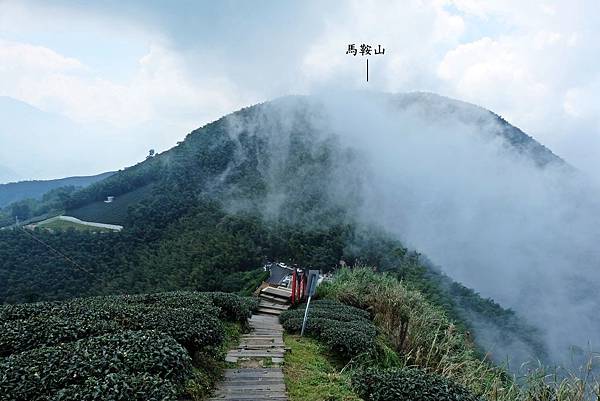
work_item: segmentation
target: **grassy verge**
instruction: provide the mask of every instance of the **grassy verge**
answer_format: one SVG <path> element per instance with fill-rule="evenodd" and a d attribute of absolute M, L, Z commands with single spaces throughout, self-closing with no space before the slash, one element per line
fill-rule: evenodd
<path fill-rule="evenodd" d="M 350 390 L 349 377 L 341 372 L 334 359 L 327 355 L 326 348 L 315 340 L 294 335 L 284 335 L 285 345 L 292 351 L 286 353 L 284 369 L 285 379 L 290 401 L 357 401 L 362 400 Z"/>
<path fill-rule="evenodd" d="M 420 293 L 408 288 L 394 276 L 375 273 L 371 268 L 356 268 L 352 270 L 344 269 L 337 272 L 333 281 L 322 284 L 318 290 L 319 298 L 332 299 L 370 312 L 375 323 L 391 347 L 402 361 L 399 365 L 418 369 L 422 372 L 437 375 L 463 386 L 476 396 L 489 401 L 569 401 L 600 400 L 600 383 L 594 375 L 593 359 L 579 371 L 554 374 L 544 367 L 528 369 L 518 377 L 480 357 L 472 342 L 463 330 L 457 327 L 440 307 L 432 304 Z M 381 370 L 380 361 L 376 358 L 364 366 Z M 383 384 L 397 373 L 384 372 L 380 377 Z M 385 400 L 398 398 L 382 398 L 380 393 L 371 395 L 371 400 Z M 396 380 L 396 384 L 404 382 L 407 372 L 401 372 L 402 379 Z M 382 386 L 388 397 L 391 393 L 388 386 Z"/>

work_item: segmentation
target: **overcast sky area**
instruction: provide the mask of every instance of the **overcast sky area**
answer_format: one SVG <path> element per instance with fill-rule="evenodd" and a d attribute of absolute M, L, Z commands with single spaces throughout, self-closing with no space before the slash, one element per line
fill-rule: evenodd
<path fill-rule="evenodd" d="M 308 1 L 175 1 L 62 1 L 0 0 L 0 182 L 90 174 L 122 168 L 142 160 L 150 149 L 167 150 L 192 130 L 241 107 L 284 95 L 336 89 L 368 89 L 392 92 L 429 91 L 475 103 L 498 113 L 575 166 L 599 180 L 600 172 L 600 4 L 599 0 L 527 1 L 506 0 Z M 345 54 L 348 43 L 382 45 L 386 54 L 370 57 L 370 78 L 365 82 L 365 58 Z"/>

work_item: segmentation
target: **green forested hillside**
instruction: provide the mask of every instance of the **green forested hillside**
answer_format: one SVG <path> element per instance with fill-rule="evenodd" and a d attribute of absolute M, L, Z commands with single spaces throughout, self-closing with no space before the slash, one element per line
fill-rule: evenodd
<path fill-rule="evenodd" d="M 331 271 L 343 260 L 348 264 L 367 263 L 394 274 L 446 309 L 452 318 L 466 326 L 474 315 L 489 326 L 510 331 L 504 338 L 507 343 L 518 342 L 541 358 L 544 351 L 535 338 L 535 332 L 511 312 L 455 283 L 415 252 L 411 252 L 388 234 L 357 219 L 355 212 L 363 197 L 352 182 L 361 180 L 359 159 L 354 151 L 343 147 L 333 134 L 317 132 L 308 116 L 319 113 L 305 98 L 287 98 L 241 110 L 192 132 L 176 147 L 81 190 L 68 193 L 58 200 L 56 207 L 83 219 L 125 225 L 120 233 L 92 233 L 69 231 L 50 232 L 40 229 L 30 232 L 19 229 L 0 230 L 0 303 L 63 299 L 78 296 L 186 289 L 205 291 L 238 291 L 247 288 L 263 274 L 260 268 L 266 260 L 292 261 L 302 266 Z M 340 182 L 339 172 L 355 168 L 356 174 Z M 101 203 L 108 196 L 115 196 L 118 203 L 112 205 Z"/>

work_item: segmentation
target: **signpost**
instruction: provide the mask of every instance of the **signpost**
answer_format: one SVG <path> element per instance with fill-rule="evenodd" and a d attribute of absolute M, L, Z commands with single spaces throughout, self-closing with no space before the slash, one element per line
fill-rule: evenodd
<path fill-rule="evenodd" d="M 311 299 L 315 292 L 319 278 L 319 270 L 309 270 L 308 279 L 308 299 L 305 311 L 301 332 L 301 336 L 303 336 L 305 329 L 307 321 L 309 308 Z"/>

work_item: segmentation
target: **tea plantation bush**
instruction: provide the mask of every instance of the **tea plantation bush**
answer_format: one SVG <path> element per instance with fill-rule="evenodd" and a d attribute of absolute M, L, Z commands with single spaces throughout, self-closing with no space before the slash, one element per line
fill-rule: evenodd
<path fill-rule="evenodd" d="M 18 401 L 31 401 L 52 399 L 61 390 L 66 388 L 68 392 L 73 392 L 72 386 L 79 386 L 83 389 L 93 387 L 93 378 L 101 379 L 113 372 L 123 376 L 135 376 L 141 372 L 149 374 L 168 381 L 181 389 L 192 368 L 191 359 L 187 352 L 172 338 L 155 331 L 140 331 L 106 335 L 82 340 L 53 347 L 45 347 L 13 355 L 0 361 L 0 387 L 3 399 Z M 80 399 L 79 392 L 77 397 L 72 399 Z"/>
<path fill-rule="evenodd" d="M 128 376 L 116 373 L 112 373 L 102 378 L 89 378 L 84 384 L 74 385 L 59 391 L 52 399 L 54 401 L 67 401 L 71 400 L 88 401 L 103 401 L 107 400 L 118 401 L 173 401 L 177 400 L 177 388 L 173 383 L 158 376 L 148 374 L 144 374 Z"/>
<path fill-rule="evenodd" d="M 8 304 L 0 306 L 0 322 L 5 322 L 22 319 L 28 319 L 35 316 L 52 314 L 53 309 L 62 304 L 61 302 L 44 302 L 42 303 L 18 304 Z"/>
<path fill-rule="evenodd" d="M 305 333 L 322 341 L 333 351 L 348 359 L 363 353 L 368 353 L 374 350 L 377 331 L 374 325 L 368 318 L 368 312 L 333 301 L 316 301 L 311 303 Z M 304 304 L 295 309 L 286 311 L 280 315 L 280 321 L 286 331 L 298 334 L 301 330 L 305 308 Z"/>
<path fill-rule="evenodd" d="M 91 316 L 84 315 L 72 318 L 50 315 L 48 316 L 36 316 L 26 320 L 14 320 L 0 324 L 0 356 L 6 356 L 44 346 L 53 345 L 113 332 L 120 330 L 120 325 L 117 320 L 95 319 Z"/>
<path fill-rule="evenodd" d="M 115 304 L 106 305 L 104 309 L 84 308 L 75 314 L 69 305 L 64 309 L 56 309 L 53 316 L 36 316 L 27 320 L 13 320 L 0 325 L 0 357 L 44 346 L 52 345 L 124 330 L 158 330 L 173 337 L 191 353 L 198 351 L 203 347 L 218 346 L 222 341 L 224 336 L 222 325 L 217 316 L 198 310 L 184 308 L 172 309 L 162 307 L 154 308 L 143 305 L 125 305 Z"/>
<path fill-rule="evenodd" d="M 219 292 L 212 293 L 206 293 L 214 305 L 220 308 L 221 312 L 220 314 L 221 318 L 231 321 L 244 322 L 251 317 L 253 311 L 255 311 L 258 307 L 258 301 L 256 298 L 240 297 L 234 294 Z"/>
<path fill-rule="evenodd" d="M 180 396 L 186 381 L 191 378 L 192 365 L 197 366 L 195 377 L 215 365 L 225 339 L 224 321 L 246 324 L 257 302 L 234 294 L 186 292 L 180 291 L 167 293 L 83 298 L 69 301 L 0 306 L 0 400 L 173 400 Z"/>
<path fill-rule="evenodd" d="M 408 401 L 475 401 L 479 399 L 463 387 L 434 373 L 427 373 L 421 370 L 404 368 L 404 369 L 367 370 L 363 371 L 359 370 L 352 376 L 352 384 L 357 394 L 367 401 L 395 401 L 399 400 Z"/>
<path fill-rule="evenodd" d="M 220 345 L 223 339 L 223 329 L 219 319 L 245 324 L 251 315 L 257 301 L 231 294 L 220 293 L 173 292 L 169 293 L 126 296 L 86 298 L 73 301 L 0 306 L 0 357 L 44 346 L 48 346 L 123 330 L 134 330 L 155 329 L 170 335 L 182 344 L 191 354 L 205 347 L 214 347 Z"/>
<path fill-rule="evenodd" d="M 213 303 L 209 293 L 184 291 L 173 291 L 175 292 L 158 293 L 131 295 L 127 295 L 116 297 L 120 301 L 124 303 L 138 305 L 145 305 L 151 307 L 178 308 L 186 308 L 200 310 L 204 311 L 213 315 L 219 315 L 221 309 Z M 243 298 L 230 293 L 231 297 L 238 298 L 241 303 Z"/>

